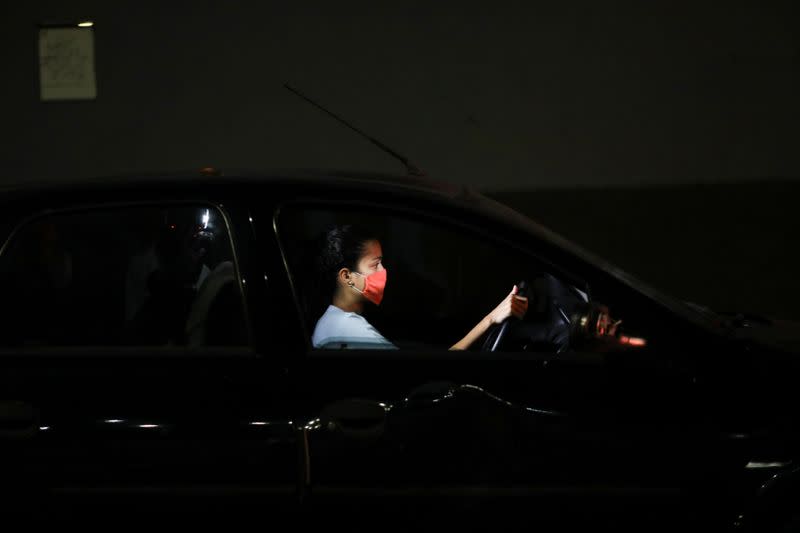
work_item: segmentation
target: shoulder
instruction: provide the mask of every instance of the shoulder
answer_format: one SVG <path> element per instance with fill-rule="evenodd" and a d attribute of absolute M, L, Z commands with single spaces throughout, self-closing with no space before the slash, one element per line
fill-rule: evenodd
<path fill-rule="evenodd" d="M 317 323 L 312 336 L 312 343 L 316 348 L 333 342 L 338 343 L 380 342 L 388 343 L 369 323 L 365 318 L 357 313 L 347 312 L 331 305 L 320 318 Z"/>
<path fill-rule="evenodd" d="M 357 327 L 363 325 L 368 325 L 368 322 L 362 317 L 356 313 L 344 311 L 333 305 L 330 305 L 323 314 L 318 321 L 315 330 L 334 328 L 348 328 Z"/>

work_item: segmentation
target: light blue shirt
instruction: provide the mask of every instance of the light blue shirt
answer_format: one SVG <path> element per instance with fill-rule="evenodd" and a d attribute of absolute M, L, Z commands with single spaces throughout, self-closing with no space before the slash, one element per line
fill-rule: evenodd
<path fill-rule="evenodd" d="M 312 337 L 313 348 L 332 349 L 397 349 L 397 347 L 384 337 L 360 314 L 353 312 L 347 312 L 333 305 L 329 306 L 316 324 Z"/>

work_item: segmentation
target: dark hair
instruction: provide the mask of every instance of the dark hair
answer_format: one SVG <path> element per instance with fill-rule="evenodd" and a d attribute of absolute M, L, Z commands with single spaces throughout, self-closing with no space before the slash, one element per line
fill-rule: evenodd
<path fill-rule="evenodd" d="M 369 242 L 380 239 L 353 225 L 340 225 L 331 228 L 321 234 L 316 240 L 314 248 L 315 254 L 313 263 L 314 267 L 314 273 L 310 288 L 311 297 L 307 310 L 315 320 L 331 302 L 336 289 L 338 272 L 343 268 L 357 270 L 358 263 L 365 253 Z"/>

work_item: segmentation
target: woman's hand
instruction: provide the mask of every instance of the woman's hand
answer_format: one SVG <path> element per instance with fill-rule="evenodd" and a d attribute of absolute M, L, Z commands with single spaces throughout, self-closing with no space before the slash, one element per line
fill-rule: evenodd
<path fill-rule="evenodd" d="M 518 288 L 515 284 L 512 290 L 488 316 L 489 320 L 492 325 L 500 324 L 507 318 L 513 316 L 520 319 L 523 318 L 528 308 L 528 301 L 527 297 L 517 296 Z"/>
<path fill-rule="evenodd" d="M 450 348 L 452 350 L 465 350 L 470 346 L 493 325 L 502 323 L 507 318 L 511 316 L 522 318 L 526 313 L 528 306 L 528 301 L 527 297 L 517 296 L 518 289 L 516 285 L 505 299 L 490 313 L 483 319 L 462 339 Z"/>

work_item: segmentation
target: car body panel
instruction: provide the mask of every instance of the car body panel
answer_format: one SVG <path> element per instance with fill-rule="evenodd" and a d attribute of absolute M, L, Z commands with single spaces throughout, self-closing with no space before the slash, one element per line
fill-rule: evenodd
<path fill-rule="evenodd" d="M 89 495 L 171 493 L 190 499 L 203 487 L 232 501 L 248 491 L 286 511 L 295 504 L 319 518 L 366 507 L 378 515 L 409 506 L 405 518 L 413 521 L 462 513 L 465 522 L 530 513 L 562 523 L 625 515 L 636 523 L 673 513 L 658 524 L 732 524 L 748 505 L 759 486 L 797 461 L 798 430 L 790 392 L 798 361 L 795 354 L 739 335 L 717 318 L 662 295 L 520 215 L 460 187 L 398 177 L 318 172 L 275 173 L 272 178 L 237 174 L 145 178 L 23 188 L 3 193 L 3 239 L 26 217 L 65 208 L 170 201 L 213 203 L 229 216 L 252 344 L 238 350 L 204 351 L 137 349 L 4 350 L 0 358 L 0 414 L 6 424 L 0 433 L 6 465 L 15 467 L 5 486 L 76 502 Z M 399 207 L 495 236 L 504 245 L 532 249 L 566 275 L 586 280 L 602 294 L 614 294 L 627 309 L 639 309 L 661 322 L 666 342 L 643 352 L 573 350 L 562 354 L 493 354 L 428 350 L 411 354 L 380 351 L 322 352 L 309 350 L 309 324 L 300 316 L 296 284 L 280 244 L 278 214 L 282 207 L 306 202 Z"/>

